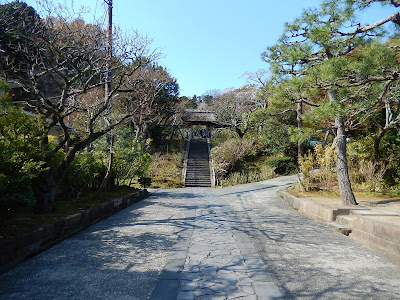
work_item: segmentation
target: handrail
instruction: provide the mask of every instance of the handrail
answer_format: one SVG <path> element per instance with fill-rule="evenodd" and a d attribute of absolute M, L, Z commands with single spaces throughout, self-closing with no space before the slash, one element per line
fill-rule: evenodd
<path fill-rule="evenodd" d="M 207 137 L 208 152 L 209 156 L 210 175 L 211 177 L 211 186 L 214 187 L 215 187 L 216 180 L 215 171 L 213 165 L 213 163 L 211 153 L 211 139 Z"/>
<path fill-rule="evenodd" d="M 186 147 L 184 160 L 183 165 L 182 175 L 183 183 L 185 184 L 187 168 L 188 158 L 190 146 L 191 141 L 193 133 L 191 128 L 188 140 Z"/>

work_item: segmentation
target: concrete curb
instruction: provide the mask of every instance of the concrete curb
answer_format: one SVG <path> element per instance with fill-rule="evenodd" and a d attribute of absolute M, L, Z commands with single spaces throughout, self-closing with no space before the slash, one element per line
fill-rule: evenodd
<path fill-rule="evenodd" d="M 280 191 L 280 195 L 291 207 L 305 215 L 306 215 L 318 221 L 323 222 L 331 222 L 335 220 L 338 213 L 338 210 L 333 209 L 320 205 L 314 203 L 310 201 L 304 199 L 298 198 L 292 195 L 285 191 Z"/>
<path fill-rule="evenodd" d="M 341 230 L 342 233 L 346 232 L 349 237 L 366 246 L 377 251 L 393 260 L 400 262 L 400 215 L 395 213 L 385 212 L 376 212 L 366 208 L 333 208 L 314 203 L 309 200 L 298 198 L 290 194 L 286 191 L 281 191 L 280 195 L 292 208 L 309 217 L 334 228 L 340 228 L 340 226 L 346 226 L 350 230 Z"/>
<path fill-rule="evenodd" d="M 65 239 L 94 224 L 110 216 L 143 199 L 148 196 L 148 190 L 141 190 L 93 207 L 88 210 L 84 211 L 63 218 L 57 219 L 53 224 L 48 224 L 32 232 L 19 237 L 0 240 L 0 273 L 5 272 L 21 262 L 46 250 L 59 243 Z"/>

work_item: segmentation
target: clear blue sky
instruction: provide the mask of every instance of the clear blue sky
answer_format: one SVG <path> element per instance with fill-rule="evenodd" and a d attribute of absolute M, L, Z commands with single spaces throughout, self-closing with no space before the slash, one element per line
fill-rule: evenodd
<path fill-rule="evenodd" d="M 201 95 L 210 90 L 222 90 L 226 88 L 237 88 L 246 84 L 245 72 L 254 72 L 268 67 L 266 63 L 261 60 L 261 53 L 269 46 L 273 45 L 282 33 L 285 22 L 290 22 L 300 15 L 303 9 L 318 6 L 323 0 L 286 0 L 282 1 L 260 0 L 143 0 L 114 0 L 114 8 L 113 12 L 114 24 L 123 29 L 133 28 L 153 39 L 153 46 L 161 49 L 164 54 L 164 58 L 160 60 L 160 64 L 168 69 L 177 80 L 180 86 L 180 95 L 185 96 Z M 91 9 L 91 14 L 97 13 L 103 15 L 105 7 L 103 0 L 74 0 L 75 6 L 83 5 Z M 366 12 L 367 20 L 375 21 L 395 10 L 393 9 L 381 9 L 379 5 Z M 26 2 L 36 8 L 35 0 L 27 0 Z M 58 3 L 71 0 L 53 0 Z"/>

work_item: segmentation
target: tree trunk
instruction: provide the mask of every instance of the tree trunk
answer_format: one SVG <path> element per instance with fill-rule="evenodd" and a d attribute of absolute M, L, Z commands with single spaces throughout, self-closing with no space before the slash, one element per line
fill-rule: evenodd
<path fill-rule="evenodd" d="M 374 161 L 378 161 L 380 154 L 380 145 L 381 141 L 383 138 L 387 131 L 387 129 L 382 128 L 379 133 L 375 136 L 374 141 L 374 150 L 373 157 Z"/>
<path fill-rule="evenodd" d="M 298 104 L 297 102 L 296 114 L 297 126 L 300 132 L 301 132 L 303 127 L 303 123 L 301 117 L 303 109 L 302 108 L 302 103 L 301 100 Z M 304 156 L 305 154 L 305 148 L 303 142 L 299 141 L 298 142 L 298 156 L 299 158 Z"/>
<path fill-rule="evenodd" d="M 57 169 L 53 167 L 51 162 L 54 158 L 53 156 L 48 158 L 49 163 L 47 162 L 44 167 L 47 167 L 47 170 L 41 173 L 38 177 L 33 183 L 34 187 L 33 187 L 36 203 L 34 209 L 37 212 L 51 212 L 55 211 L 57 205 L 56 198 L 57 189 L 60 184 L 64 178 L 70 165 L 74 159 L 78 148 L 70 149 L 71 150 L 67 153 L 65 158 Z M 88 144 L 91 142 L 89 140 Z"/>
<path fill-rule="evenodd" d="M 343 204 L 346 205 L 357 205 L 355 197 L 353 193 L 349 176 L 347 158 L 347 145 L 345 129 L 344 120 L 343 116 L 337 116 L 335 119 L 335 124 L 337 128 L 337 159 L 336 163 L 338 180 L 339 188 Z M 330 89 L 329 94 L 330 101 L 336 101 L 336 92 Z"/>
<path fill-rule="evenodd" d="M 236 127 L 235 126 L 235 130 L 238 135 L 240 139 L 243 139 L 245 132 L 242 132 L 240 128 Z"/>
<path fill-rule="evenodd" d="M 51 168 L 41 173 L 35 181 L 33 186 L 34 194 L 36 201 L 34 209 L 37 212 L 51 212 L 55 211 L 56 207 L 56 199 L 55 199 L 57 187 L 58 186 L 55 172 Z"/>
<path fill-rule="evenodd" d="M 113 150 L 114 142 L 114 135 L 111 135 L 110 151 L 109 162 L 108 168 L 105 176 L 96 194 L 96 197 L 99 198 L 101 193 L 106 189 L 109 179 L 112 178 L 112 169 L 114 157 L 113 153 L 114 149 Z"/>

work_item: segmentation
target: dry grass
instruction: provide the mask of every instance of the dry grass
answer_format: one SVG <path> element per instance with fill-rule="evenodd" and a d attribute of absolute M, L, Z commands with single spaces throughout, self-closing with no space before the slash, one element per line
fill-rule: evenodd
<path fill-rule="evenodd" d="M 339 191 L 325 191 L 321 190 L 317 191 L 304 191 L 303 193 L 298 185 L 295 185 L 288 189 L 289 193 L 299 198 L 318 198 L 318 197 L 322 198 L 341 199 Z M 363 191 L 355 191 L 354 194 L 358 202 L 359 201 L 376 201 L 395 200 L 400 198 L 396 195 L 385 195 L 381 193 L 368 191 L 367 189 Z"/>

